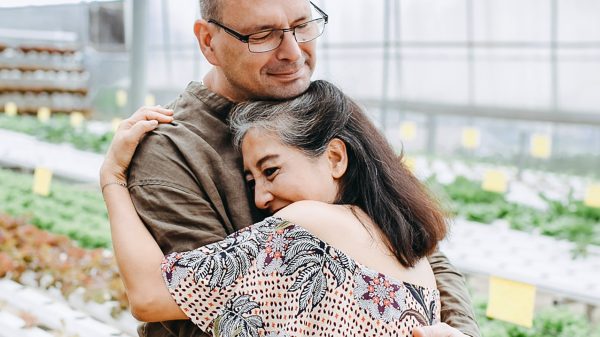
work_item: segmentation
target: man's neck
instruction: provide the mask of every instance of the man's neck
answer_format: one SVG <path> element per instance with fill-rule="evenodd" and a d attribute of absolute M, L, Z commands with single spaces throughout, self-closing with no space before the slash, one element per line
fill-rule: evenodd
<path fill-rule="evenodd" d="M 227 81 L 222 74 L 219 74 L 217 69 L 213 68 L 203 77 L 203 84 L 211 91 L 224 97 L 230 101 L 235 102 L 239 102 L 244 99 L 238 95 L 234 94 L 230 88 Z"/>

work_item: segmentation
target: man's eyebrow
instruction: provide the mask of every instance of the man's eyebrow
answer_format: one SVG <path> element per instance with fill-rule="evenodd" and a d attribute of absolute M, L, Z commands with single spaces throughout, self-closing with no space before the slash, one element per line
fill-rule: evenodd
<path fill-rule="evenodd" d="M 247 32 L 250 34 L 267 30 L 274 29 L 279 29 L 281 28 L 277 28 L 273 25 L 259 25 L 261 26 L 255 25 L 257 26 L 252 26 L 248 28 L 247 27 L 243 27 L 242 31 Z M 295 26 L 295 25 L 306 21 L 310 18 L 305 15 L 293 21 L 291 27 Z"/>
<path fill-rule="evenodd" d="M 294 21 L 293 20 L 292 26 L 294 26 L 294 25 L 302 23 L 306 21 L 310 20 L 310 15 L 309 17 L 305 16 L 303 16 L 299 18 Z"/>

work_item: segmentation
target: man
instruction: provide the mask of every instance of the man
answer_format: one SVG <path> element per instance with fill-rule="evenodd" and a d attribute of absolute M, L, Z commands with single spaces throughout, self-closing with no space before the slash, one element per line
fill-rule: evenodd
<path fill-rule="evenodd" d="M 128 184 L 136 208 L 164 253 L 193 249 L 222 239 L 233 232 L 262 219 L 246 192 L 239 154 L 232 148 L 227 122 L 229 112 L 234 102 L 264 98 L 271 99 L 287 99 L 301 94 L 309 85 L 316 61 L 316 38 L 320 36 L 327 21 L 327 14 L 306 0 L 200 0 L 203 20 L 198 20 L 193 26 L 201 51 L 213 67 L 204 78 L 203 84 L 192 82 L 175 102 L 168 106 L 176 113 L 176 122 L 171 125 L 162 126 L 145 138 L 133 159 L 129 173 Z M 442 296 L 442 320 L 472 337 L 479 335 L 462 278 L 442 254 L 436 254 L 431 261 Z M 207 336 L 188 320 L 143 324 L 138 331 L 143 336 Z M 424 336 L 462 336 L 458 330 L 441 324 L 414 333 Z"/>

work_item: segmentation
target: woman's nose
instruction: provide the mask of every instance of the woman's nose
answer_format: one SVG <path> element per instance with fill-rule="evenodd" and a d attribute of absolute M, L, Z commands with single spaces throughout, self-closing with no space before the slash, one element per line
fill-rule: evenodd
<path fill-rule="evenodd" d="M 255 194 L 254 199 L 256 207 L 263 210 L 268 209 L 269 205 L 269 204 L 273 199 L 273 195 L 265 188 L 264 184 L 260 183 L 256 183 L 255 188 Z"/>

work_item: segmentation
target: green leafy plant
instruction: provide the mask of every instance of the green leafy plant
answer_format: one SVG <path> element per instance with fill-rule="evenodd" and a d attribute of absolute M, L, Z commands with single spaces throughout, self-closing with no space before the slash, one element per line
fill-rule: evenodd
<path fill-rule="evenodd" d="M 113 132 L 95 133 L 88 130 L 85 124 L 79 128 L 73 128 L 70 124 L 70 119 L 65 116 L 58 116 L 51 118 L 48 122 L 43 123 L 33 116 L 19 116 L 9 117 L 4 115 L 0 115 L 0 128 L 32 135 L 41 140 L 53 143 L 70 143 L 77 149 L 101 153 L 105 153 L 109 146 L 113 136 Z"/>
<path fill-rule="evenodd" d="M 527 328 L 501 321 L 488 318 L 485 313 L 488 301 L 479 299 L 475 303 L 475 308 L 476 318 L 480 326 L 482 336 L 489 337 L 600 337 L 600 329 L 594 326 L 582 315 L 576 314 L 566 307 L 557 306 L 542 309 L 539 313 L 536 313 L 532 328 Z"/>
<path fill-rule="evenodd" d="M 78 242 L 84 248 L 109 248 L 111 244 L 108 216 L 100 193 L 97 188 L 87 188 L 57 181 L 53 182 L 50 195 L 46 197 L 36 195 L 32 193 L 33 178 L 31 174 L 26 174 L 0 169 L 0 211 L 12 216 L 24 218 L 37 227 L 52 232 L 65 235 Z"/>
<path fill-rule="evenodd" d="M 567 202 L 560 202 L 541 196 L 548 204 L 548 211 L 543 211 L 519 204 L 508 202 L 504 195 L 483 190 L 480 182 L 461 177 L 457 177 L 455 181 L 447 185 L 443 185 L 437 182 L 434 177 L 430 177 L 426 183 L 442 201 L 450 214 L 472 221 L 488 224 L 499 219 L 506 220 L 513 229 L 527 231 L 537 231 L 541 234 L 571 241 L 577 245 L 576 253 L 585 253 L 587 245 L 600 245 L 600 209 L 589 207 L 569 195 Z"/>

